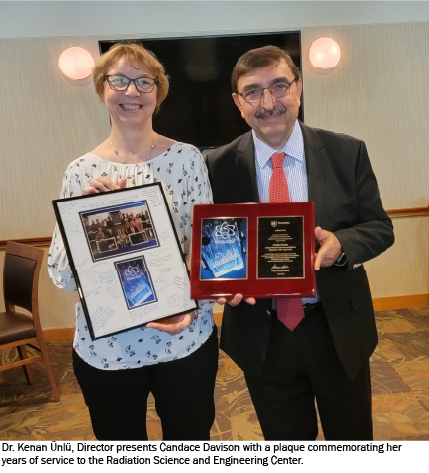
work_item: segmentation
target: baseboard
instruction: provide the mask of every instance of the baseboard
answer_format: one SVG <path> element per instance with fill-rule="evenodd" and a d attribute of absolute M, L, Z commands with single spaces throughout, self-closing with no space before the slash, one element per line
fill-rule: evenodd
<path fill-rule="evenodd" d="M 373 299 L 373 306 L 376 311 L 401 309 L 406 308 L 424 307 L 429 306 L 429 294 L 415 294 L 417 295 L 396 296 L 394 297 L 376 298 Z M 221 326 L 222 323 L 223 311 L 214 311 L 214 318 L 216 326 Z"/>
<path fill-rule="evenodd" d="M 220 327 L 222 325 L 223 311 L 224 310 L 219 310 L 221 311 L 214 311 L 214 321 L 216 325 L 216 326 Z"/>
<path fill-rule="evenodd" d="M 43 333 L 45 342 L 68 341 L 73 340 L 75 331 L 75 327 L 69 327 L 71 328 L 43 329 Z"/>
<path fill-rule="evenodd" d="M 376 311 L 401 309 L 405 308 L 424 307 L 429 306 L 429 294 L 418 294 L 414 295 L 400 296 L 393 297 L 377 298 L 373 299 L 373 304 Z M 43 330 L 44 337 L 46 342 L 64 341 L 73 340 L 75 331 L 74 326 L 69 328 L 49 329 Z M 219 327 L 222 325 L 223 311 L 221 310 L 214 311 L 214 318 L 215 324 Z"/>
<path fill-rule="evenodd" d="M 48 329 L 43 330 L 45 342 L 70 341 L 74 339 L 75 327 L 68 328 Z M 215 324 L 220 327 L 222 322 L 223 311 L 219 311 L 214 313 Z"/>
<path fill-rule="evenodd" d="M 390 310 L 407 308 L 424 307 L 429 306 L 429 294 L 416 294 L 414 295 L 397 296 L 393 297 L 377 298 L 373 299 L 373 304 L 376 311 L 386 310 Z"/>

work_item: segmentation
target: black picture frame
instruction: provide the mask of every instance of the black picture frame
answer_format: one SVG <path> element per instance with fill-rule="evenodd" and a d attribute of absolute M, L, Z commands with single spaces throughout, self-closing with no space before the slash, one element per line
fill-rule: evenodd
<path fill-rule="evenodd" d="M 198 303 L 190 298 L 190 276 L 168 203 L 160 182 L 110 192 L 59 199 L 52 202 L 69 263 L 81 301 L 89 332 L 93 340 L 121 333 L 141 326 L 151 321 L 182 314 L 198 309 Z M 93 214 L 105 209 L 132 208 L 134 204 L 139 205 L 144 201 L 151 212 L 152 231 L 156 238 L 157 245 L 120 252 L 97 261 L 92 258 L 91 249 L 83 223 L 82 215 Z M 130 307 L 123 284 L 120 280 L 116 264 L 127 262 L 135 262 L 140 259 L 148 274 L 145 278 L 150 284 L 154 297 L 150 304 L 140 303 Z M 112 330 L 100 327 L 112 318 L 120 320 L 120 328 Z M 98 300 L 102 302 L 96 311 Z M 108 307 L 107 300 L 113 305 Z M 143 313 L 139 317 L 139 310 Z M 150 310 L 145 311 L 150 305 Z M 120 316 L 116 312 L 121 311 Z"/>

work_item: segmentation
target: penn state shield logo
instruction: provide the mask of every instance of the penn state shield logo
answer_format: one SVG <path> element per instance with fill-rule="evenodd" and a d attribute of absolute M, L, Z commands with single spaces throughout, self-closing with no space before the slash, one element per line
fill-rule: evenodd
<path fill-rule="evenodd" d="M 272 227 L 276 227 L 277 225 L 277 221 L 271 221 L 271 225 Z"/>

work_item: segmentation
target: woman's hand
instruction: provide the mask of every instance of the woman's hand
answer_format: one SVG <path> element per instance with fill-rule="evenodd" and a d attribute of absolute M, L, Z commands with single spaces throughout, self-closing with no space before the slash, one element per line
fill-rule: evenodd
<path fill-rule="evenodd" d="M 197 316 L 196 312 L 194 310 L 193 312 L 176 316 L 169 317 L 159 321 L 155 322 L 151 322 L 146 325 L 149 329 L 150 328 L 156 329 L 160 331 L 165 332 L 171 335 L 175 335 L 179 334 L 187 328 L 196 320 Z"/>
<path fill-rule="evenodd" d="M 113 182 L 110 178 L 100 176 L 95 179 L 89 182 L 89 186 L 83 189 L 83 195 L 97 194 L 99 193 L 112 191 L 121 189 L 126 188 L 127 179 L 125 177 L 120 180 L 118 185 Z"/>
<path fill-rule="evenodd" d="M 216 304 L 217 303 L 221 305 L 225 305 L 227 303 L 233 307 L 237 306 L 243 299 L 243 295 L 238 293 L 233 298 L 228 300 L 225 298 L 220 298 L 216 300 Z M 250 305 L 254 305 L 256 302 L 255 298 L 250 297 L 243 300 Z"/>

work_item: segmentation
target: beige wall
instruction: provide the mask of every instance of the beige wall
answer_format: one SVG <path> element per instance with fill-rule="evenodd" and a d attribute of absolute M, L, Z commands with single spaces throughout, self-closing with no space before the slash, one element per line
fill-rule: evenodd
<path fill-rule="evenodd" d="M 428 121 L 429 93 L 427 82 L 429 75 L 429 23 L 306 28 L 302 29 L 303 71 L 305 106 L 305 120 L 307 124 L 353 135 L 365 140 L 379 183 L 385 209 L 426 206 L 429 199 L 429 160 L 426 155 L 429 145 Z M 63 37 L 27 39 L 0 40 L 0 69 L 4 78 L 11 78 L 0 89 L 0 184 L 1 214 L 0 239 L 39 237 L 50 235 L 55 224 L 51 201 L 58 197 L 62 174 L 70 161 L 90 150 L 107 137 L 109 130 L 108 116 L 98 99 L 89 80 L 75 83 L 64 78 L 56 66 L 58 55 L 68 46 L 79 44 L 98 54 L 97 40 L 110 37 Z M 396 245 L 368 266 L 374 298 L 410 294 L 429 293 L 429 265 L 427 245 L 429 218 L 395 219 Z M 47 279 L 44 266 L 41 282 L 42 320 L 44 328 L 72 326 L 71 300 L 75 297 L 57 290 Z M 342 58 L 338 67 L 331 72 L 315 71 L 308 63 L 308 47 L 319 36 L 332 36 L 342 47 Z"/>
<path fill-rule="evenodd" d="M 428 206 L 429 197 L 429 161 L 428 157 L 429 141 L 428 125 L 429 91 L 427 84 L 429 76 L 429 23 L 378 25 L 314 28 L 304 30 L 302 37 L 302 50 L 307 51 L 313 41 L 322 36 L 329 36 L 336 40 L 342 49 L 342 57 L 339 65 L 331 73 L 321 72 L 309 66 L 308 55 L 304 55 L 304 70 L 305 120 L 307 124 L 357 136 L 366 142 L 373 166 L 378 179 L 384 207 L 388 209 Z"/>

